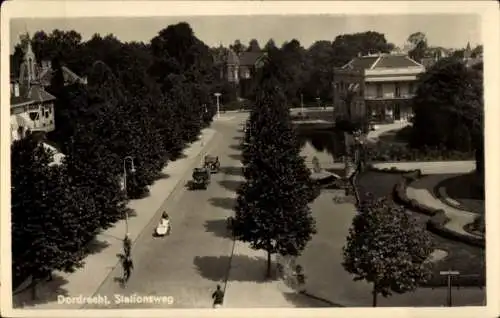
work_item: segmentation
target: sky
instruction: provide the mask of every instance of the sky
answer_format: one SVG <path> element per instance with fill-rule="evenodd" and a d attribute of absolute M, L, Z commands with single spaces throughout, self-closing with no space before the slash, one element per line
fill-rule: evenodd
<path fill-rule="evenodd" d="M 19 41 L 19 35 L 27 31 L 31 33 L 41 30 L 49 32 L 55 29 L 78 31 L 86 41 L 95 33 L 103 35 L 111 33 L 122 41 L 140 41 L 147 42 L 161 30 L 169 25 L 181 22 L 189 22 L 196 36 L 209 46 L 230 45 L 237 39 L 246 44 L 253 38 L 257 39 L 262 46 L 271 38 L 279 45 L 294 38 L 300 41 L 303 46 L 307 47 L 318 40 L 332 40 L 340 34 L 373 31 L 383 33 L 388 41 L 402 47 L 410 34 L 420 31 L 426 34 L 429 45 L 450 48 L 464 48 L 469 41 L 472 47 L 481 44 L 480 17 L 476 15 L 452 14 L 400 15 L 365 15 L 361 16 L 345 15 L 320 15 L 242 16 L 207 16 L 143 17 L 59 18 L 11 19 L 10 49 Z"/>

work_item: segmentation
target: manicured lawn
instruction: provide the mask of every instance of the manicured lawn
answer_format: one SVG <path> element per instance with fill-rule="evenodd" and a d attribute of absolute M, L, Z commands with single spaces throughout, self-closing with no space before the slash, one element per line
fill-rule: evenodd
<path fill-rule="evenodd" d="M 440 271 L 454 270 L 458 271 L 463 275 L 458 279 L 453 279 L 453 285 L 468 286 L 473 286 L 484 285 L 485 279 L 485 252 L 482 248 L 470 246 L 466 244 L 443 238 L 439 236 L 432 234 L 436 248 L 448 251 L 448 254 L 444 259 L 436 262 L 433 266 L 433 275 L 429 282 L 424 285 L 436 287 L 441 286 L 446 286 L 447 282 L 446 277 L 439 275 Z M 402 175 L 389 173 L 371 172 L 364 173 L 359 181 L 359 185 L 362 190 L 370 192 L 376 197 L 391 195 L 395 183 L 402 178 Z M 429 217 L 425 215 L 410 211 L 415 220 L 424 226 Z"/>
<path fill-rule="evenodd" d="M 440 187 L 444 187 L 448 196 L 459 203 L 463 209 L 475 213 L 484 214 L 485 210 L 485 199 L 478 186 L 477 176 L 474 174 L 465 174 L 448 179 L 447 179 L 437 185 L 436 189 L 437 191 Z"/>
<path fill-rule="evenodd" d="M 408 142 L 410 130 L 412 128 L 407 126 L 401 129 L 399 129 L 391 130 L 381 134 L 379 137 L 379 140 L 384 142 L 396 144 L 405 144 Z"/>

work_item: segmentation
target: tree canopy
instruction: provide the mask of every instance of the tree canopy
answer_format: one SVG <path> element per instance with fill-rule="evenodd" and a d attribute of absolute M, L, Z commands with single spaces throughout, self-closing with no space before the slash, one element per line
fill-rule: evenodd
<path fill-rule="evenodd" d="M 196 139 L 202 129 L 209 125 L 215 112 L 213 93 L 226 84 L 219 76 L 209 47 L 199 40 L 187 23 L 179 23 L 162 29 L 149 43 L 122 43 L 112 35 L 102 36 L 97 34 L 83 43 L 81 35 L 74 31 L 36 32 L 31 41 L 37 60 L 52 60 L 53 76 L 48 90 L 56 96 L 55 109 L 56 130 L 47 135 L 48 141 L 56 144 L 65 155 L 62 165 L 51 165 L 50 155 L 40 145 L 39 141 L 30 137 L 12 144 L 13 206 L 13 261 L 15 281 L 19 282 L 30 276 L 36 277 L 52 270 L 70 271 L 81 264 L 88 244 L 100 230 L 108 228 L 128 213 L 126 206 L 128 200 L 148 195 L 148 187 L 158 178 L 166 163 L 178 158 L 185 147 Z M 87 77 L 88 85 L 64 82 L 63 67 L 67 67 L 78 75 Z M 133 157 L 135 172 L 131 171 L 130 161 L 124 166 L 124 159 L 128 156 Z M 123 184 L 124 168 L 127 172 L 127 183 Z"/>
<path fill-rule="evenodd" d="M 244 170 L 245 182 L 238 191 L 237 203 L 235 207 L 235 220 L 233 226 L 235 238 L 249 243 L 252 248 L 265 250 L 268 254 L 268 263 L 267 274 L 270 275 L 271 254 L 278 253 L 285 255 L 298 256 L 304 248 L 315 232 L 315 224 L 308 205 L 318 194 L 310 178 L 310 172 L 305 165 L 304 160 L 300 155 L 300 147 L 292 127 L 285 101 L 283 92 L 276 77 L 272 76 L 277 67 L 275 64 L 277 56 L 271 56 L 260 76 L 259 89 L 257 95 L 257 102 L 250 117 L 246 139 L 249 144 L 244 151 Z"/>
<path fill-rule="evenodd" d="M 483 100 L 483 85 L 481 65 L 474 68 L 468 68 L 462 61 L 452 58 L 441 60 L 420 77 L 415 98 L 413 99 L 414 117 L 411 144 L 416 147 L 444 147 L 451 150 L 470 151 L 476 148 L 475 145 L 482 134 Z"/>
<path fill-rule="evenodd" d="M 377 306 L 377 296 L 389 297 L 393 292 L 399 294 L 415 290 L 421 283 L 426 281 L 430 275 L 430 265 L 426 261 L 433 250 L 432 240 L 426 229 L 412 220 L 402 207 L 397 206 L 386 198 L 374 199 L 370 198 L 358 207 L 360 210 L 354 218 L 344 249 L 344 258 L 343 265 L 346 271 L 354 275 L 354 280 L 365 280 L 373 285 L 373 306 Z"/>

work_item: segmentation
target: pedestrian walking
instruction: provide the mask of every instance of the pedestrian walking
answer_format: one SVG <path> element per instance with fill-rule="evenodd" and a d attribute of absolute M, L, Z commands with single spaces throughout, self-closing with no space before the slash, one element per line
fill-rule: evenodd
<path fill-rule="evenodd" d="M 295 273 L 297 284 L 298 289 L 300 293 L 306 292 L 305 291 L 305 275 L 303 271 L 303 269 L 301 265 L 296 265 L 295 269 Z"/>
<path fill-rule="evenodd" d="M 216 291 L 212 294 L 213 304 L 213 308 L 220 308 L 222 305 L 224 296 L 224 292 L 221 290 L 221 286 L 219 285 L 217 285 Z"/>
<path fill-rule="evenodd" d="M 129 233 L 127 233 L 123 241 L 123 246 L 124 254 L 126 258 L 130 257 L 131 253 L 131 241 L 129 235 Z"/>
<path fill-rule="evenodd" d="M 124 273 L 123 281 L 124 283 L 128 282 L 129 279 L 131 275 L 131 271 L 132 271 L 134 266 L 131 257 L 125 257 L 123 261 L 123 265 Z"/>

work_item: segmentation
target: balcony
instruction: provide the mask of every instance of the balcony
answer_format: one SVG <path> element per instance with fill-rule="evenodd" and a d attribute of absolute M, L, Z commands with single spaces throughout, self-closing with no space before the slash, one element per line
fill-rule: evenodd
<path fill-rule="evenodd" d="M 385 93 L 381 95 L 383 96 L 375 96 L 371 95 L 367 96 L 365 94 L 365 100 L 404 100 L 413 98 L 415 95 L 415 94 L 406 93 L 408 94 L 401 94 L 397 96 L 395 96 L 397 95 L 393 92 L 389 93 Z"/>

